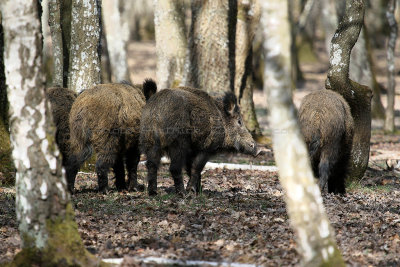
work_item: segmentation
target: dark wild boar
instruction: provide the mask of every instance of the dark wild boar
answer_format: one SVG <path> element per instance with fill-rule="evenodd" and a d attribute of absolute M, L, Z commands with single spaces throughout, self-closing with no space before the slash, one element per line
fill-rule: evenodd
<path fill-rule="evenodd" d="M 54 87 L 46 89 L 46 96 L 50 103 L 52 113 L 53 121 L 56 127 L 56 142 L 60 151 L 62 155 L 62 163 L 65 168 L 68 160 L 71 155 L 69 143 L 70 130 L 69 129 L 69 116 L 72 105 L 75 100 L 77 96 L 75 92 L 67 88 L 57 87 Z"/>
<path fill-rule="evenodd" d="M 234 150 L 256 156 L 260 151 L 252 137 L 243 124 L 236 98 L 233 93 L 226 93 L 222 98 L 213 98 L 204 91 L 197 89 L 185 87 L 174 89 L 166 89 L 162 90 L 150 98 L 143 110 L 141 121 L 140 144 L 142 152 L 147 155 L 148 183 L 148 195 L 157 195 L 157 172 L 162 154 L 165 153 L 171 158 L 170 171 L 173 178 L 177 194 L 184 194 L 184 187 L 182 177 L 182 168 L 185 167 L 190 179 L 187 186 L 188 191 L 200 192 L 201 183 L 201 172 L 210 156 L 215 153 L 226 150 Z"/>
<path fill-rule="evenodd" d="M 94 150 L 97 156 L 96 163 L 96 171 L 98 178 L 98 188 L 100 192 L 106 192 L 108 189 L 108 173 L 110 168 L 113 168 L 116 179 L 115 185 L 118 190 L 122 190 L 126 188 L 125 178 L 124 159 L 128 174 L 128 189 L 132 191 L 137 190 L 143 190 L 145 187 L 137 182 L 137 167 L 140 156 L 138 145 L 140 122 L 143 107 L 146 101 L 145 96 L 150 97 L 150 95 L 156 91 L 156 83 L 148 78 L 142 85 L 130 85 L 126 83 L 104 84 L 97 85 L 90 89 L 83 91 L 77 98 L 72 107 L 69 121 L 71 136 L 70 140 L 71 148 L 76 158 L 75 162 L 70 162 L 67 171 L 67 180 L 70 191 L 73 192 L 75 179 L 77 172 L 84 161 L 88 159 Z"/>
<path fill-rule="evenodd" d="M 349 105 L 341 95 L 331 90 L 321 90 L 308 94 L 303 100 L 299 110 L 299 119 L 301 130 L 308 148 L 312 167 L 315 177 L 319 178 L 319 185 L 322 191 L 326 190 L 330 193 L 345 193 L 345 181 L 352 147 L 353 131 L 354 124 Z"/>

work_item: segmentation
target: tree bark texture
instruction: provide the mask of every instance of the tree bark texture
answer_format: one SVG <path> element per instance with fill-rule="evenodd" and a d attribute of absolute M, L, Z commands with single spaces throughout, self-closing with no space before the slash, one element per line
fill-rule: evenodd
<path fill-rule="evenodd" d="M 62 37 L 62 41 L 63 49 L 62 47 L 63 57 L 63 87 L 68 87 L 68 81 L 70 69 L 70 55 L 71 41 L 71 37 L 72 3 L 73 0 L 63 0 L 59 2 L 60 4 L 60 13 Z"/>
<path fill-rule="evenodd" d="M 325 212 L 319 188 L 314 180 L 307 150 L 297 122 L 297 117 L 291 94 L 291 82 L 289 53 L 290 49 L 290 35 L 282 32 L 289 32 L 289 24 L 287 16 L 287 1 L 277 0 L 270 0 L 262 2 L 262 24 L 264 36 L 265 70 L 264 90 L 268 93 L 268 104 L 270 112 L 269 119 L 273 132 L 272 136 L 276 162 L 279 170 L 279 179 L 285 191 L 285 199 L 291 224 L 297 235 L 297 243 L 303 266 L 345 266 L 334 239 L 334 234 Z"/>
<path fill-rule="evenodd" d="M 11 138 L 14 162 L 17 169 L 16 180 L 16 205 L 17 217 L 22 244 L 22 250 L 15 258 L 11 266 L 64 266 L 91 265 L 95 262 L 85 249 L 79 235 L 76 224 L 73 219 L 73 213 L 67 190 L 65 177 L 62 176 L 59 154 L 54 138 L 54 131 L 48 105 L 45 100 L 44 91 L 44 79 L 42 71 L 42 44 L 36 2 L 28 2 L 21 0 L 5 0 L 0 3 L 1 9 L 4 13 L 3 21 L 5 36 L 5 70 L 8 88 L 8 96 L 11 104 L 10 108 Z"/>
<path fill-rule="evenodd" d="M 68 83 L 68 87 L 78 93 L 85 89 L 89 88 L 100 82 L 100 76 L 101 72 L 100 63 L 100 50 L 101 23 L 100 19 L 101 9 L 99 0 L 72 0 L 72 7 L 71 34 L 70 57 L 70 67 Z"/>
<path fill-rule="evenodd" d="M 381 101 L 380 87 L 376 79 L 376 73 L 373 62 L 372 57 L 372 50 L 369 43 L 369 35 L 367 29 L 364 24 L 359 37 L 351 52 L 350 69 L 350 79 L 358 83 L 366 85 L 373 89 L 373 95 L 371 107 L 371 116 L 380 119 L 384 118 L 385 110 Z"/>
<path fill-rule="evenodd" d="M 253 100 L 253 91 L 254 87 L 252 75 L 252 46 L 257 27 L 259 23 L 261 14 L 260 6 L 258 0 L 238 0 L 236 32 L 235 57 L 235 76 L 234 91 L 239 101 L 240 106 L 243 119 L 247 129 L 256 137 L 261 137 L 261 131 L 258 123 Z"/>
<path fill-rule="evenodd" d="M 127 62 L 127 57 L 126 53 L 128 40 L 129 35 L 128 24 L 122 20 L 121 13 L 119 7 L 119 0 L 103 0 L 102 3 L 103 7 L 102 9 L 105 28 L 105 34 L 107 41 L 107 46 L 109 58 L 111 66 L 112 80 L 114 82 L 119 82 L 123 80 L 130 81 L 129 72 Z"/>
<path fill-rule="evenodd" d="M 63 75 L 64 71 L 63 45 L 63 41 L 61 25 L 60 3 L 59 0 L 48 0 L 49 10 L 49 19 L 48 23 L 50 27 L 51 36 L 52 40 L 53 58 L 53 86 L 63 87 L 64 83 L 63 81 L 64 77 Z"/>
<path fill-rule="evenodd" d="M 371 130 L 371 103 L 372 91 L 369 87 L 361 85 L 349 79 L 349 70 L 351 50 L 356 42 L 362 28 L 364 16 L 364 4 L 363 0 L 352 0 L 346 2 L 346 7 L 345 14 L 340 22 L 337 30 L 332 39 L 330 55 L 330 63 L 326 83 L 326 88 L 336 91 L 344 97 L 350 106 L 354 122 L 354 133 L 349 172 L 349 178 L 357 180 L 362 178 L 368 165 Z"/>
<path fill-rule="evenodd" d="M 192 0 L 192 19 L 190 47 L 191 59 L 191 80 L 189 84 L 206 91 L 216 93 L 230 91 L 234 91 L 234 73 L 235 69 L 234 62 L 235 57 L 234 52 L 234 46 L 235 42 L 232 36 L 232 31 L 235 27 L 236 19 L 235 12 L 232 8 L 236 9 L 236 1 L 230 0 Z M 233 35 L 236 35 L 234 30 Z"/>
<path fill-rule="evenodd" d="M 396 0 L 389 0 L 387 9 L 386 14 L 389 24 L 390 28 L 390 34 L 388 42 L 387 53 L 388 85 L 387 102 L 387 106 L 385 122 L 384 129 L 389 132 L 394 132 L 395 128 L 394 117 L 395 91 L 395 65 L 394 54 L 397 37 L 398 28 L 394 13 L 396 6 Z"/>
<path fill-rule="evenodd" d="M 187 43 L 185 25 L 184 0 L 154 0 L 155 10 L 154 18 L 157 58 L 157 76 L 158 86 L 161 88 L 169 88 L 178 86 L 183 84 L 184 67 L 187 54 Z"/>

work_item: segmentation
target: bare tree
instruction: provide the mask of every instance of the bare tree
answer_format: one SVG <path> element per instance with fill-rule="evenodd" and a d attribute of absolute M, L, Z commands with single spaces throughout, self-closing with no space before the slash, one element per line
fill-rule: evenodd
<path fill-rule="evenodd" d="M 86 1 L 80 0 L 72 0 L 71 19 L 71 29 L 70 60 L 68 87 L 76 92 L 78 92 L 91 87 L 96 84 L 100 83 L 100 56 L 99 58 L 101 22 L 100 21 L 101 9 L 99 0 L 90 0 Z"/>
<path fill-rule="evenodd" d="M 54 134 L 49 111 L 44 96 L 44 79 L 42 71 L 42 50 L 40 28 L 40 23 L 38 19 L 37 3 L 33 1 L 12 0 L 5 0 L 0 2 L 3 18 L 5 37 L 5 66 L 9 100 L 12 105 L 10 109 L 11 132 L 13 149 L 13 157 L 17 169 L 16 182 L 16 204 L 17 216 L 22 244 L 22 250 L 16 255 L 13 264 L 17 266 L 98 266 L 100 262 L 93 257 L 84 247 L 79 235 L 68 193 L 66 189 L 66 179 L 62 175 L 58 150 L 53 138 Z"/>
<path fill-rule="evenodd" d="M 387 131 L 392 132 L 395 130 L 394 115 L 395 90 L 395 73 L 394 54 L 397 37 L 398 26 L 394 14 L 396 6 L 396 0 L 389 0 L 387 9 L 386 14 L 390 27 L 390 34 L 388 42 L 387 54 L 388 68 L 388 82 L 387 105 L 386 116 L 384 128 Z"/>
<path fill-rule="evenodd" d="M 319 188 L 314 181 L 307 149 L 305 145 L 297 123 L 297 117 L 291 95 L 290 50 L 290 27 L 288 19 L 287 1 L 277 0 L 263 1 L 262 8 L 262 24 L 264 35 L 265 63 L 264 89 L 268 94 L 268 104 L 270 111 L 269 119 L 273 133 L 273 143 L 276 162 L 279 169 L 279 179 L 285 191 L 285 199 L 291 224 L 297 234 L 297 243 L 303 266 L 341 266 L 345 265 L 334 239 L 334 234 L 325 212 Z"/>
<path fill-rule="evenodd" d="M 326 83 L 326 88 L 336 91 L 343 96 L 350 106 L 354 122 L 354 133 L 349 172 L 350 179 L 361 179 L 368 165 L 370 144 L 371 128 L 371 103 L 372 91 L 369 87 L 361 85 L 349 79 L 349 68 L 351 51 L 359 36 L 363 23 L 365 9 L 363 0 L 350 0 L 346 2 L 346 8 L 345 13 L 332 40 L 330 55 L 330 63 Z"/>
<path fill-rule="evenodd" d="M 192 0 L 192 16 L 191 37 L 189 46 L 191 55 L 191 68 L 190 72 L 192 76 L 189 83 L 195 87 L 200 88 L 208 92 L 225 92 L 234 89 L 234 76 L 235 68 L 234 41 L 237 7 L 233 1 L 221 0 L 209 0 L 205 1 L 201 0 Z"/>
<path fill-rule="evenodd" d="M 235 72 L 234 91 L 239 101 L 240 106 L 243 119 L 247 129 L 260 141 L 261 137 L 261 131 L 258 123 L 253 100 L 253 91 L 254 87 L 252 75 L 252 46 L 257 27 L 261 16 L 259 1 L 257 0 L 238 0 L 237 17 L 235 44 Z"/>
<path fill-rule="evenodd" d="M 187 43 L 185 26 L 184 1 L 182 0 L 154 0 L 155 8 L 155 12 L 154 16 L 157 57 L 157 80 L 160 88 L 169 88 L 181 85 L 183 80 L 184 68 L 187 52 Z"/>
<path fill-rule="evenodd" d="M 53 58 L 53 85 L 58 86 L 63 86 L 64 84 L 63 78 L 64 68 L 63 40 L 62 35 L 61 23 L 60 4 L 59 0 L 48 0 L 49 10 L 49 18 L 48 23 L 50 27 L 51 36 L 52 40 Z"/>
<path fill-rule="evenodd" d="M 127 62 L 127 57 L 126 53 L 129 35 L 128 24 L 126 21 L 123 21 L 119 7 L 120 1 L 118 0 L 103 0 L 102 3 L 103 7 L 102 9 L 105 28 L 105 34 L 107 41 L 107 46 L 112 75 L 114 82 L 118 82 L 124 80 L 129 81 L 130 79 Z"/>

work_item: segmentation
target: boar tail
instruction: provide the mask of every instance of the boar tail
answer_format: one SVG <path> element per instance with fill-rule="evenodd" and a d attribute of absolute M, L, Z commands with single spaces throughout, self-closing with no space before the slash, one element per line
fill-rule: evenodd
<path fill-rule="evenodd" d="M 157 89 L 157 86 L 155 81 L 149 78 L 147 78 L 143 83 L 143 92 L 145 96 L 146 100 L 147 101 L 152 95 L 156 93 Z"/>
<path fill-rule="evenodd" d="M 318 130 L 318 132 L 312 135 L 312 138 L 310 143 L 309 144 L 309 148 L 310 158 L 313 159 L 315 158 L 318 152 L 321 145 L 321 136 L 319 132 Z"/>

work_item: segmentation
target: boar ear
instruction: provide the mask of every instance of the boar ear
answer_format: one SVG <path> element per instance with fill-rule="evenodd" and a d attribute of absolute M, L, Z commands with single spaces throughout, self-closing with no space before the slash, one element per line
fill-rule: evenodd
<path fill-rule="evenodd" d="M 155 94 L 157 90 L 157 86 L 155 82 L 155 81 L 150 78 L 147 78 L 143 83 L 143 92 L 145 96 L 146 100 L 147 101 L 151 96 Z"/>
<path fill-rule="evenodd" d="M 224 97 L 223 99 L 223 103 L 225 112 L 229 115 L 233 115 L 233 114 L 237 109 L 237 103 L 236 96 L 231 92 L 227 92 Z"/>

